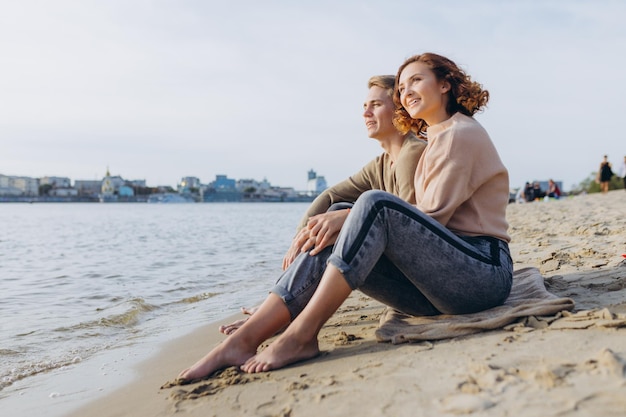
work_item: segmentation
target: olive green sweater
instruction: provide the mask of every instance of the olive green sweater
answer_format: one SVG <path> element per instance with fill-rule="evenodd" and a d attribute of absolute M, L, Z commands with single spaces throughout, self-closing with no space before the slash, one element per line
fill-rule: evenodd
<path fill-rule="evenodd" d="M 305 226 L 309 217 L 326 212 L 332 204 L 340 202 L 354 202 L 364 192 L 370 190 L 382 190 L 392 193 L 415 205 L 414 179 L 416 167 L 422 153 L 426 147 L 426 142 L 412 135 L 408 135 L 403 144 L 397 159 L 393 164 L 388 153 L 384 152 L 366 165 L 357 173 L 345 180 L 327 189 L 318 196 L 309 207 L 298 227 L 298 231 Z"/>

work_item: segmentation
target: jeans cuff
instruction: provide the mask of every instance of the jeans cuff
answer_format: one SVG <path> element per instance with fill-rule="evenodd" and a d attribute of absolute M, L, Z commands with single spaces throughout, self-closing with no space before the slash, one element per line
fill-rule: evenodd
<path fill-rule="evenodd" d="M 269 291 L 279 297 L 283 301 L 289 312 L 292 320 L 298 315 L 300 311 L 297 306 L 293 306 L 294 297 L 285 288 L 278 285 L 276 285 Z"/>
<path fill-rule="evenodd" d="M 352 274 L 352 269 L 348 263 L 347 263 L 340 257 L 338 255 L 332 254 L 326 263 L 331 264 L 338 269 L 352 290 L 354 290 L 359 286 L 353 282 L 350 278 L 351 272 Z"/>

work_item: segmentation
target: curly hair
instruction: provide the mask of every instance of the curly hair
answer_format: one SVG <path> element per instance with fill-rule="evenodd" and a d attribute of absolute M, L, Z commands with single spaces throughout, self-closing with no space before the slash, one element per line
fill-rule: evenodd
<path fill-rule="evenodd" d="M 484 108 L 489 100 L 489 91 L 483 90 L 482 85 L 474 81 L 450 59 L 433 53 L 423 53 L 409 58 L 399 67 L 394 87 L 393 99 L 396 106 L 394 118 L 394 126 L 403 133 L 410 131 L 423 134 L 428 126 L 423 119 L 413 119 L 403 107 L 400 101 L 400 94 L 398 88 L 398 81 L 403 70 L 410 64 L 416 62 L 425 64 L 434 74 L 439 81 L 446 81 L 451 85 L 448 94 L 448 101 L 446 111 L 450 115 L 460 112 L 470 117 Z"/>

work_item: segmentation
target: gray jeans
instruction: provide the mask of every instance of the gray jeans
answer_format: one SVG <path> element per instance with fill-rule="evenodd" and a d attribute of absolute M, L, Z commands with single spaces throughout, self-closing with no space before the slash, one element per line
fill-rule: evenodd
<path fill-rule="evenodd" d="M 301 254 L 280 278 L 272 291 L 283 299 L 294 318 L 304 309 L 318 285 L 327 262 L 339 269 L 352 289 L 356 289 L 387 305 L 410 315 L 461 314 L 480 311 L 503 304 L 510 292 L 513 267 L 507 242 L 491 237 L 468 237 L 458 236 L 402 199 L 382 191 L 367 191 L 356 201 L 335 245 L 316 256 Z"/>

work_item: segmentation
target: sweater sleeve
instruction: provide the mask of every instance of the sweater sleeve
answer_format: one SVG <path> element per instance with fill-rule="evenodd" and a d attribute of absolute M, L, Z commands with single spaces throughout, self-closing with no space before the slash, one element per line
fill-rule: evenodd
<path fill-rule="evenodd" d="M 386 188 L 386 191 L 392 192 L 404 200 L 412 204 L 416 204 L 414 179 L 417 165 L 426 146 L 426 141 L 413 136 L 410 136 L 404 143 L 395 165 L 395 169 L 393 173 L 393 179 L 394 185 L 393 189 Z"/>
<path fill-rule="evenodd" d="M 429 168 L 418 174 L 416 172 L 416 187 L 422 190 L 421 197 L 417 205 L 420 210 L 429 215 L 442 224 L 445 227 L 459 205 L 470 197 L 475 189 L 470 182 L 475 158 L 469 155 L 463 155 L 464 147 L 457 142 L 453 131 L 446 131 L 432 142 L 438 141 L 437 146 L 432 146 L 430 152 L 424 156 L 424 164 Z M 472 153 L 472 147 L 466 151 Z"/>
<path fill-rule="evenodd" d="M 508 175 L 487 133 L 479 124 L 467 119 L 457 117 L 453 119 L 453 125 L 434 135 L 416 173 L 416 193 L 418 193 L 418 208 L 445 226 L 454 229 L 461 224 L 465 230 L 468 221 L 478 234 L 482 230 L 491 230 L 490 225 L 480 224 L 488 213 L 486 208 L 494 196 L 499 202 L 501 193 L 508 193 Z"/>
<path fill-rule="evenodd" d="M 297 229 L 298 231 L 304 227 L 310 217 L 326 212 L 332 204 L 340 202 L 355 202 L 358 197 L 364 192 L 373 189 L 382 189 L 382 184 L 381 179 L 378 174 L 380 171 L 379 167 L 383 161 L 383 156 L 381 155 L 367 164 L 357 173 L 345 180 L 327 189 L 315 198 L 302 218 Z"/>

